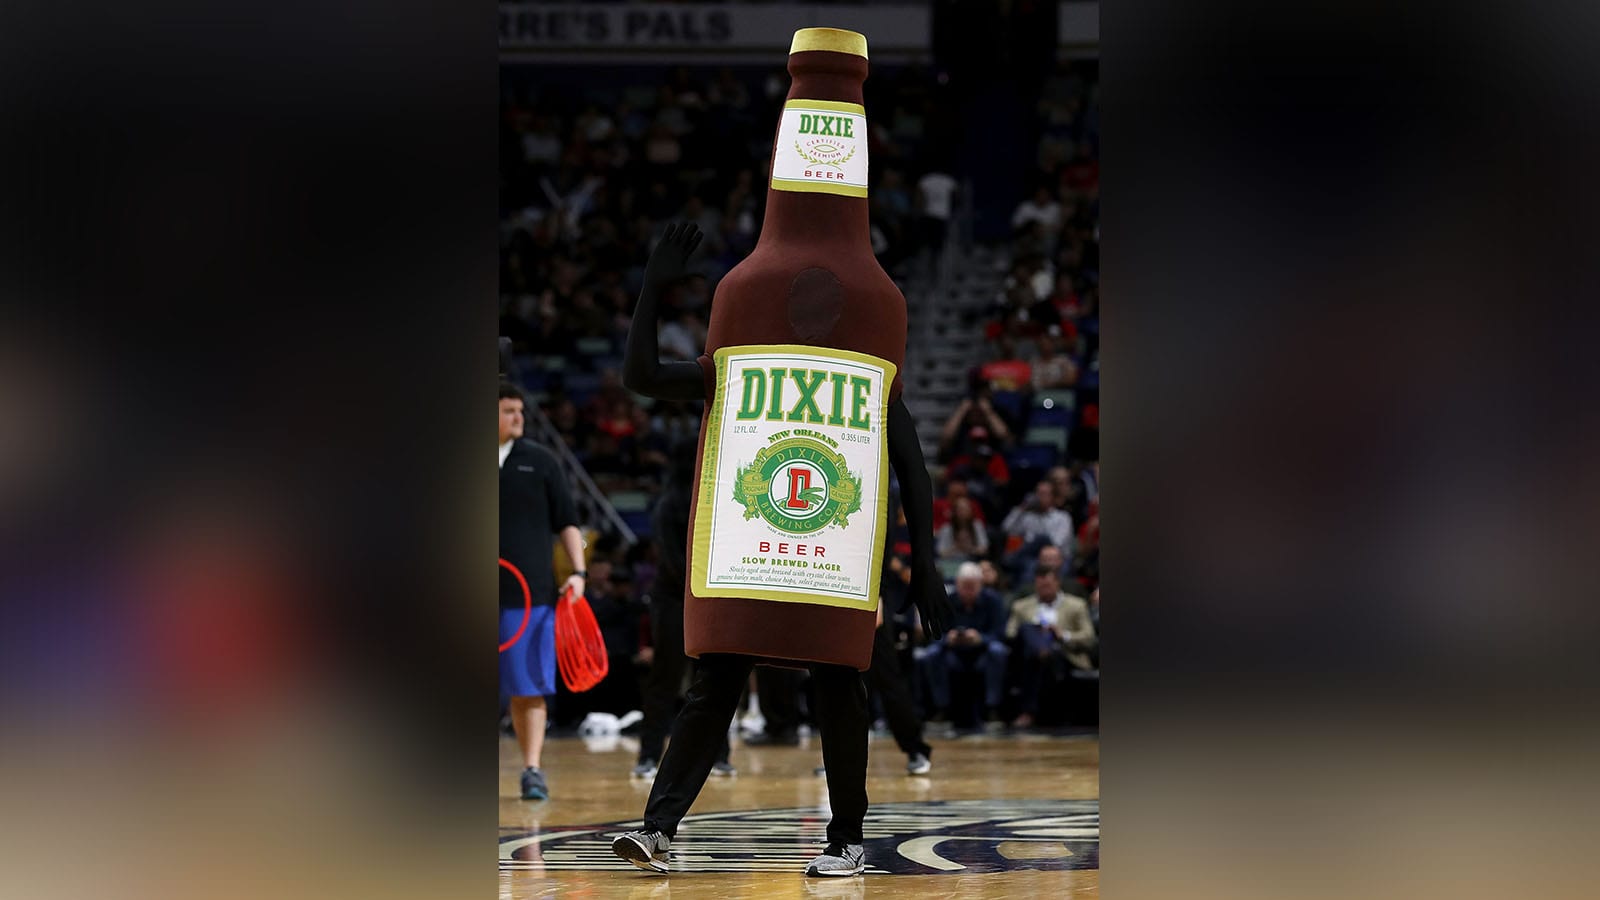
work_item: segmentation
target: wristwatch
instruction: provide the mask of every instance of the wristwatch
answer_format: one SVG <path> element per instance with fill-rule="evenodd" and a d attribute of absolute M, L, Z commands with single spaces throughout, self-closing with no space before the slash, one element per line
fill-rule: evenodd
<path fill-rule="evenodd" d="M 586 570 L 582 571 L 576 571 L 571 574 L 586 580 L 588 574 Z"/>

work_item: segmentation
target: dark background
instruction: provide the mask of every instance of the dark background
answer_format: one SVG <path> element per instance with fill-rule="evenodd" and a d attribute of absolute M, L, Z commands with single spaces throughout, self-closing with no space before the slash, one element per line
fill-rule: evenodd
<path fill-rule="evenodd" d="M 1594 186 L 1597 15 L 1592 5 L 1266 4 L 1118 1 L 1102 16 L 1104 279 L 1120 296 L 1106 333 L 1105 489 L 1120 498 L 1104 542 L 1112 599 L 1102 702 L 1105 896 L 1557 896 L 1593 883 L 1592 712 L 1596 521 Z M 4 386 L 0 588 L 6 602 L 5 873 L 27 896 L 82 895 L 81 887 L 165 896 L 280 895 L 490 896 L 496 888 L 486 837 L 494 822 L 492 613 L 469 598 L 487 595 L 493 518 L 481 402 L 494 378 L 495 11 L 388 0 L 380 4 L 8 4 L 0 38 L 5 185 L 0 194 L 0 386 Z M 196 621 L 173 581 L 246 585 L 225 612 L 188 631 L 149 624 Z"/>

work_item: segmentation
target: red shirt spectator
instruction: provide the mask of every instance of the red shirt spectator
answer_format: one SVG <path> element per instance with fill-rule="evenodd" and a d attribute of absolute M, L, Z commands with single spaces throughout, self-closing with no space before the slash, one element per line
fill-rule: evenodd
<path fill-rule="evenodd" d="M 987 381 L 994 391 L 1014 391 L 1026 389 L 1031 383 L 1031 366 L 1027 362 L 1017 359 L 1003 359 L 985 363 L 980 369 L 980 377 Z"/>
<path fill-rule="evenodd" d="M 950 483 L 945 496 L 935 499 L 933 506 L 933 527 L 935 532 L 949 520 L 952 506 L 958 498 L 970 498 L 970 490 L 965 481 L 955 480 Z M 974 516 L 979 523 L 985 521 L 983 509 L 980 505 L 974 504 L 973 508 Z"/>

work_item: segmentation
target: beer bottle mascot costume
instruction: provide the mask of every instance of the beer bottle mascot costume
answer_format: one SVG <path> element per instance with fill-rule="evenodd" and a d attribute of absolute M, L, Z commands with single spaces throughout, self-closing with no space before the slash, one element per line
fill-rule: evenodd
<path fill-rule="evenodd" d="M 642 830 L 617 838 L 613 850 L 642 868 L 666 872 L 670 838 L 705 782 L 753 665 L 762 663 L 811 669 L 832 811 L 826 851 L 807 867 L 807 875 L 856 875 L 863 870 L 862 824 L 867 806 L 865 778 L 869 716 L 861 672 L 870 666 L 877 616 L 890 465 L 899 479 L 913 544 L 914 574 L 910 592 L 932 634 L 942 633 L 949 609 L 933 552 L 931 485 L 910 415 L 899 397 L 906 332 L 905 299 L 873 256 L 868 232 L 867 131 L 861 92 L 868 68 L 866 38 L 854 32 L 809 27 L 796 32 L 787 62 L 792 82 L 777 131 L 764 224 L 754 251 L 721 280 L 714 295 L 705 354 L 696 363 L 659 361 L 656 306 L 664 289 L 681 276 L 701 237 L 693 224 L 670 225 L 649 259 L 628 342 L 623 382 L 632 390 L 660 399 L 705 401 L 689 530 L 690 557 L 685 590 L 685 650 L 701 662 L 652 787 Z"/>

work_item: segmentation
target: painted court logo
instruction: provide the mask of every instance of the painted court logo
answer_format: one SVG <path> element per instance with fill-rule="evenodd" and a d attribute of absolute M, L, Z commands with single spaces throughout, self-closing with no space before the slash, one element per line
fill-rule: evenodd
<path fill-rule="evenodd" d="M 1016 870 L 1069 871 L 1098 869 L 1099 823 L 1098 800 L 1012 799 L 909 802 L 873 804 L 864 823 L 867 874 L 884 875 L 983 874 Z M 826 842 L 827 807 L 798 808 L 693 814 L 683 820 L 671 851 L 672 872 L 762 872 L 799 873 Z M 504 829 L 499 840 L 501 873 L 577 870 L 638 871 L 610 851 L 612 838 L 642 825 L 636 820 L 539 831 Z"/>
<path fill-rule="evenodd" d="M 774 528 L 788 535 L 810 535 L 832 525 L 848 527 L 848 515 L 861 510 L 861 479 L 849 471 L 844 457 L 829 447 L 831 440 L 803 428 L 773 436 L 774 443 L 759 450 L 752 462 L 737 468 L 732 498 L 744 507 L 746 520 L 758 517 Z"/>

